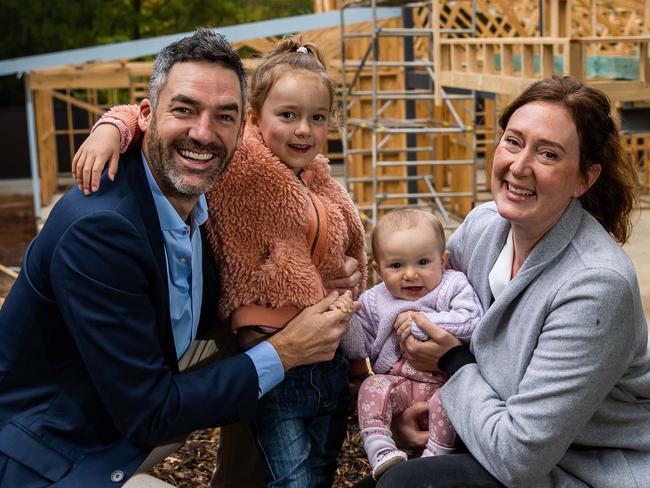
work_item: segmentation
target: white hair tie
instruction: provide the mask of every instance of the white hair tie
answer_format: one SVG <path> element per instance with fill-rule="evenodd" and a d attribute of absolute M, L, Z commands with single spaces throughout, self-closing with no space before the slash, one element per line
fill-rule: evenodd
<path fill-rule="evenodd" d="M 302 46 L 301 46 L 297 48 L 296 52 L 301 53 L 308 54 L 308 51 L 306 47 Z"/>

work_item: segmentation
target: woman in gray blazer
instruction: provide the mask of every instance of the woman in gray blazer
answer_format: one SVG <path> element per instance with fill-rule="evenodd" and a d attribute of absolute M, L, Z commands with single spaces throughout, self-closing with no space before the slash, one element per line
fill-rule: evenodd
<path fill-rule="evenodd" d="M 401 343 L 408 360 L 421 370 L 439 368 L 451 375 L 441 392 L 442 403 L 468 453 L 411 460 L 388 470 L 376 485 L 382 487 L 440 487 L 444 486 L 519 487 L 650 487 L 650 358 L 647 328 L 634 267 L 620 245 L 626 242 L 631 229 L 630 215 L 636 199 L 637 183 L 635 165 L 624 153 L 606 95 L 570 77 L 553 77 L 533 84 L 506 109 L 499 121 L 503 134 L 494 155 L 491 183 L 494 201 L 475 208 L 449 240 L 452 268 L 465 272 L 487 311 L 467 349 L 454 337 L 420 316 L 416 321 L 432 338 L 423 344 L 405 335 Z M 373 486 L 370 479 L 358 486 Z"/>

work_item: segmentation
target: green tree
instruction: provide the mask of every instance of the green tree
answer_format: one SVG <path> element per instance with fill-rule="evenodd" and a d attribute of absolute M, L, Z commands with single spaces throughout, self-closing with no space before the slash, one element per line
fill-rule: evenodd
<path fill-rule="evenodd" d="M 274 18 L 310 13 L 312 8 L 311 0 L 215 0 L 0 0 L 0 59 L 4 59 L 89 46 L 190 31 L 198 26 L 217 27 Z M 23 90 L 21 81 L 11 77 L 0 78 L 0 105 L 14 105 L 23 103 Z"/>

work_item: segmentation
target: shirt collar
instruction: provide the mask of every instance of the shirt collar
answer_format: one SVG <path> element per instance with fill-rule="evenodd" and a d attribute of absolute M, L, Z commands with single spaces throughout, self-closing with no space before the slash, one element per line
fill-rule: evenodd
<path fill-rule="evenodd" d="M 151 190 L 156 208 L 162 231 L 179 230 L 185 229 L 186 224 L 172 205 L 168 199 L 164 196 L 150 170 L 143 152 L 141 152 L 142 162 L 144 166 L 148 184 Z M 192 230 L 196 227 L 203 225 L 207 220 L 208 216 L 207 203 L 204 194 L 201 194 L 191 213 Z"/>

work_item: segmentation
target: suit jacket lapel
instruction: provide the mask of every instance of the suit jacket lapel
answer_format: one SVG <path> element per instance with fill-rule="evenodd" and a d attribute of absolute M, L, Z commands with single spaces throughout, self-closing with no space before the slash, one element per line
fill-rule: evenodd
<path fill-rule="evenodd" d="M 148 183 L 141 156 L 141 146 L 139 145 L 130 149 L 122 158 L 120 165 L 127 173 L 130 185 L 138 203 L 151 246 L 152 252 L 158 267 L 163 290 L 162 305 L 162 315 L 164 319 L 163 341 L 165 357 L 169 365 L 176 374 L 178 371 L 178 367 L 173 336 L 170 313 L 167 267 L 165 254 L 163 237 L 158 216 L 152 194 Z"/>
<path fill-rule="evenodd" d="M 218 326 L 217 307 L 217 302 L 220 288 L 219 277 L 215 261 L 214 255 L 211 249 L 208 235 L 205 224 L 200 227 L 203 253 L 202 260 L 203 286 L 201 312 L 198 330 L 197 331 L 197 338 L 204 338 L 212 335 L 214 328 Z"/>

